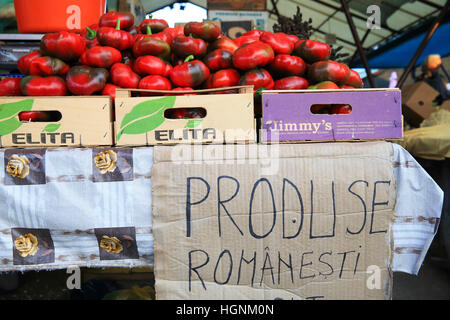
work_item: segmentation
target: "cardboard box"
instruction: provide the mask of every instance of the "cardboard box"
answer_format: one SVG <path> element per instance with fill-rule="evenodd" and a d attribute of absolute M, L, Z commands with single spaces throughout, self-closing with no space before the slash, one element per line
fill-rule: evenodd
<path fill-rule="evenodd" d="M 174 91 L 158 91 L 121 89 L 116 91 L 115 108 L 116 106 L 115 142 L 117 146 L 141 146 L 148 145 L 190 143 L 256 143 L 256 126 L 254 121 L 253 86 L 242 86 L 216 89 L 189 91 L 194 95 L 180 95 L 174 96 Z M 170 110 L 174 110 L 180 108 L 194 108 L 203 112 L 204 116 L 198 119 L 174 119 L 169 117 Z M 136 97 L 131 97 L 131 92 L 152 92 L 156 96 Z M 220 91 L 235 89 L 237 93 L 225 94 L 213 94 Z"/>
<path fill-rule="evenodd" d="M 344 90 L 308 90 L 262 91 L 262 123 L 261 142 L 268 143 L 306 141 L 343 141 L 385 139 L 397 139 L 402 138 L 403 130 L 401 108 L 401 94 L 399 89 L 348 89 Z M 328 104 L 349 104 L 352 108 L 351 114 L 313 114 L 310 109 L 314 105 L 326 105 Z"/>
<path fill-rule="evenodd" d="M 393 163 L 394 150 L 391 143 L 377 141 L 356 143 L 219 145 L 197 146 L 155 147 L 152 174 L 152 220 L 153 224 L 156 298 L 189 300 L 204 299 L 237 300 L 310 299 L 390 299 L 392 287 L 393 227 L 396 191 Z M 177 152 L 178 157 L 174 157 L 174 147 L 187 152 Z M 195 148 L 201 148 L 202 152 L 195 152 Z"/>
<path fill-rule="evenodd" d="M 433 106 L 433 102 L 436 97 L 439 96 L 439 92 L 423 81 L 420 81 L 405 87 L 402 91 L 402 111 L 406 122 L 414 126 L 418 127 L 423 120 L 428 118 L 432 112 L 438 110 Z"/>
<path fill-rule="evenodd" d="M 90 146 L 111 146 L 113 142 L 113 131 L 112 102 L 110 96 L 66 96 L 62 97 L 0 97 L 0 147 L 54 147 L 65 146 L 69 147 Z M 19 113 L 24 111 L 55 111 L 60 113 L 61 117 L 59 121 L 51 122 L 19 122 Z"/>

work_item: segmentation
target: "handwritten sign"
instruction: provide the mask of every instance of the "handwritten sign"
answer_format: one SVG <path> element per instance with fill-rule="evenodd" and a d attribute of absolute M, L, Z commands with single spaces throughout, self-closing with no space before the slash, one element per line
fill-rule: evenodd
<path fill-rule="evenodd" d="M 155 147 L 155 163 L 152 170 L 153 192 L 153 226 L 155 242 L 155 270 L 157 299 L 384 299 L 390 297 L 391 224 L 395 202 L 395 184 L 393 177 L 391 144 L 383 142 L 292 145 L 179 146 L 173 147 Z"/>

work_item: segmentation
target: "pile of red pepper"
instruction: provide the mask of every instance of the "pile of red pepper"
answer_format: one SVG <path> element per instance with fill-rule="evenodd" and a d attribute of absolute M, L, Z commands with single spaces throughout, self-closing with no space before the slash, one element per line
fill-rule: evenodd
<path fill-rule="evenodd" d="M 98 24 L 89 26 L 79 34 L 65 31 L 46 34 L 42 39 L 40 49 L 20 58 L 18 62 L 18 69 L 26 77 L 6 79 L 0 82 L 0 95 L 60 96 L 69 95 L 108 95 L 114 98 L 116 88 L 133 88 L 159 90 L 186 91 L 244 85 L 253 85 L 255 92 L 262 89 L 272 90 L 362 88 L 363 84 L 359 75 L 345 64 L 330 60 L 331 48 L 326 43 L 310 40 L 302 40 L 293 35 L 257 30 L 252 30 L 235 39 L 231 39 L 221 34 L 220 27 L 210 21 L 192 22 L 173 28 L 169 27 L 165 20 L 149 18 L 135 27 L 133 15 L 129 13 L 111 12 L 103 15 Z"/>

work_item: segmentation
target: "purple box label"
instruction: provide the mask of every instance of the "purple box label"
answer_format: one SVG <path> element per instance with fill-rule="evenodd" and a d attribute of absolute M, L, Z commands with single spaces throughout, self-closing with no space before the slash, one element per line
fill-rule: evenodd
<path fill-rule="evenodd" d="M 316 92 L 297 93 L 263 94 L 262 98 L 263 108 L 263 116 L 262 121 L 263 133 L 262 137 L 264 142 L 289 141 L 322 140 L 382 139 L 388 139 L 401 138 L 403 130 L 402 123 L 401 94 L 400 90 L 391 90 L 369 91 L 360 90 L 356 91 Z M 353 111 L 349 114 L 314 114 L 310 111 L 310 107 L 316 104 L 350 104 Z"/>

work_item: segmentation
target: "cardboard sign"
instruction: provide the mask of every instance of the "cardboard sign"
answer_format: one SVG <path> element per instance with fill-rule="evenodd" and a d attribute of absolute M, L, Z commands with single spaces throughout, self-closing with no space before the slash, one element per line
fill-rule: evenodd
<path fill-rule="evenodd" d="M 47 146 L 51 147 L 62 146 L 111 146 L 113 142 L 113 121 L 111 97 L 106 96 L 68 96 L 64 97 L 0 97 L 0 147 L 38 147 Z M 57 112 L 60 116 L 60 120 L 45 122 L 23 122 L 19 120 L 19 113 L 29 111 L 40 111 Z"/>
<path fill-rule="evenodd" d="M 250 20 L 253 21 L 255 28 L 262 30 L 266 30 L 269 16 L 267 11 L 244 11 L 234 10 L 236 11 L 228 10 L 208 10 L 208 19 L 215 21 L 246 21 Z"/>
<path fill-rule="evenodd" d="M 223 34 L 232 39 L 234 39 L 238 37 L 247 32 L 252 30 L 254 25 L 252 20 L 247 20 L 249 21 L 222 21 L 221 24 L 221 29 Z"/>
<path fill-rule="evenodd" d="M 153 220 L 156 290 L 157 299 L 385 299 L 389 299 L 391 291 L 390 269 L 392 250 L 391 225 L 396 196 L 392 165 L 393 151 L 391 144 L 383 142 L 283 145 L 227 145 L 155 147 L 155 162 L 152 170 Z"/>
<path fill-rule="evenodd" d="M 207 0 L 207 6 L 208 10 L 240 10 L 261 11 L 266 10 L 266 0 L 211 0 Z"/>

